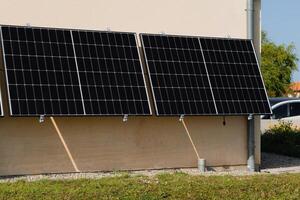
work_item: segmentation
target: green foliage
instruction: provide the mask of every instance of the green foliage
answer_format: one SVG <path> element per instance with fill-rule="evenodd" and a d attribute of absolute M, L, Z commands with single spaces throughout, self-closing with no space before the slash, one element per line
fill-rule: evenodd
<path fill-rule="evenodd" d="M 109 200 L 120 199 L 134 200 L 139 199 L 143 200 L 178 199 L 204 200 L 215 199 L 233 200 L 238 199 L 300 199 L 300 174 L 268 175 L 246 176 L 241 177 L 225 176 L 195 176 L 182 173 L 177 173 L 173 174 L 164 174 L 152 177 L 137 176 L 115 177 L 109 177 L 96 180 L 85 179 L 62 181 L 47 180 L 32 182 L 21 181 L 12 183 L 0 183 L 0 199 L 6 200 L 15 199 L 28 199 L 32 200 L 51 199 L 60 199 L 64 200 L 73 199 L 86 199 L 90 200 L 97 199 L 105 199 Z"/>
<path fill-rule="evenodd" d="M 297 129 L 299 128 L 293 126 L 291 122 L 285 122 L 281 121 L 278 126 L 276 125 L 264 133 L 261 138 L 261 147 L 263 152 L 267 152 L 285 155 L 295 157 L 300 157 L 300 129 Z"/>
<path fill-rule="evenodd" d="M 284 45 L 285 44 L 278 45 L 268 39 L 266 32 L 262 32 L 262 57 L 261 68 L 265 83 L 268 95 L 273 97 L 284 96 L 288 92 L 292 77 L 292 73 L 297 69 L 297 63 L 298 59 L 295 52 L 295 48 L 294 44 Z"/>
<path fill-rule="evenodd" d="M 269 40 L 266 32 L 264 31 L 262 31 L 261 40 L 262 44 L 265 44 L 270 42 L 270 40 Z"/>

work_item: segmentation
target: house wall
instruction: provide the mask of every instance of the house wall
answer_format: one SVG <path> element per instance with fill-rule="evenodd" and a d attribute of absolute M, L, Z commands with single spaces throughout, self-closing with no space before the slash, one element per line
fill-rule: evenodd
<path fill-rule="evenodd" d="M 8 1 L 0 0 L 1 7 L 0 18 L 0 24 L 9 24 L 54 27 L 122 31 L 177 34 L 228 37 L 246 38 L 246 0 L 228 0 L 224 1 L 216 0 L 150 0 L 128 0 L 124 1 L 110 0 L 88 0 L 84 1 L 76 0 L 44 0 L 36 1 L 32 0 L 22 1 L 12 0 Z M 183 127 L 176 117 L 130 117 L 125 124 L 120 117 L 85 117 L 55 118 L 78 167 L 82 171 L 167 168 L 180 167 L 197 167 L 197 159 Z M 48 173 L 55 172 L 69 172 L 74 170 L 51 122 L 47 117 L 44 123 L 39 123 L 37 118 L 13 118 L 8 116 L 8 110 L 6 93 L 2 92 L 6 117 L 0 119 L 0 175 Z M 185 117 L 186 123 L 201 157 L 206 159 L 209 166 L 245 166 L 247 161 L 247 117 L 226 117 L 226 126 L 223 125 L 223 117 Z M 256 130 L 257 139 L 256 146 L 256 163 L 260 164 L 259 126 Z M 1 88 L 4 92 L 5 83 L 3 71 L 1 70 Z M 256 46 L 259 47 L 259 40 L 256 36 Z M 255 5 L 259 9 L 260 1 Z M 260 33 L 260 28 L 256 28 L 256 32 Z"/>

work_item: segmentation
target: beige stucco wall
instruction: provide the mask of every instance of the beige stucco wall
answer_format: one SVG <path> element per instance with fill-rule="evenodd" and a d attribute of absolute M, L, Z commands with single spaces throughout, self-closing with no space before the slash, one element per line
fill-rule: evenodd
<path fill-rule="evenodd" d="M 1 0 L 1 6 L 0 19 L 2 24 L 21 24 L 25 25 L 29 23 L 33 26 L 45 26 L 64 27 L 94 29 L 102 30 L 109 28 L 112 30 L 121 31 L 149 32 L 158 33 L 160 32 L 193 35 L 211 35 L 225 37 L 229 36 L 234 37 L 246 37 L 246 0 L 149 0 L 84 0 L 28 0 L 24 1 L 16 0 Z"/>
<path fill-rule="evenodd" d="M 156 33 L 163 32 L 171 34 L 201 35 L 225 37 L 246 37 L 246 0 L 162 0 L 125 0 L 88 0 L 84 1 L 76 0 L 29 0 L 25 1 L 9 0 L 0 0 L 1 9 L 0 16 L 0 24 L 8 24 L 42 26 L 104 30 L 143 32 Z M 58 125 L 62 132 L 80 170 L 84 171 L 107 170 L 183 167 L 197 167 L 197 160 L 182 125 L 176 117 L 172 118 L 156 117 L 129 117 L 129 122 L 123 123 L 121 117 L 61 118 L 56 118 Z M 7 100 L 4 94 L 5 118 L 0 119 L 0 175 L 74 171 L 50 120 L 46 119 L 45 123 L 40 124 L 37 118 L 14 118 L 8 117 Z M 186 122 L 201 157 L 206 158 L 208 166 L 246 165 L 247 155 L 247 146 L 246 117 L 226 117 L 226 126 L 223 126 L 223 117 L 186 117 Z M 256 141 L 256 162 L 260 164 L 260 144 Z M 1 71 L 1 86 L 3 92 L 4 82 L 3 71 Z M 257 141 L 259 141 L 259 128 L 257 128 Z M 260 44 L 256 38 L 256 44 Z"/>
<path fill-rule="evenodd" d="M 152 117 L 148 118 L 130 118 L 127 123 L 123 123 L 121 118 L 57 118 L 57 123 L 61 130 L 77 164 L 79 169 L 85 171 L 131 169 L 165 168 L 176 167 L 188 167 L 197 166 L 197 159 L 181 124 L 176 118 L 163 118 Z M 38 124 L 38 119 L 32 118 L 23 119 L 21 118 L 16 118 L 13 120 L 7 119 L 1 120 L 0 161 L 0 174 L 12 174 L 58 172 L 64 172 L 73 171 L 72 166 L 49 119 L 43 124 Z M 192 117 L 185 120 L 198 149 L 200 156 L 207 159 L 208 166 L 231 165 L 243 165 L 246 161 L 245 119 L 238 117 L 231 117 L 227 119 L 227 125 L 223 126 L 222 121 L 222 117 L 215 117 L 213 120 L 209 117 Z"/>

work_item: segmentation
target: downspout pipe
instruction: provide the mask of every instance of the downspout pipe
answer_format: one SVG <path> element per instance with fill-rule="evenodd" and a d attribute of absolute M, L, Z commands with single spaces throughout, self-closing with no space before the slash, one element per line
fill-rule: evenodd
<path fill-rule="evenodd" d="M 254 38 L 254 0 L 247 0 L 247 38 L 253 40 Z"/>
<path fill-rule="evenodd" d="M 247 165 L 248 171 L 253 172 L 255 172 L 256 171 L 255 166 L 255 136 L 254 117 L 252 114 L 248 116 L 247 123 L 247 140 L 248 152 Z M 247 0 L 247 38 L 253 40 L 254 38 L 254 0 Z"/>
<path fill-rule="evenodd" d="M 247 167 L 249 172 L 254 172 L 256 171 L 255 164 L 255 140 L 254 121 L 254 117 L 253 115 L 249 115 L 248 117 L 247 124 L 247 138 L 248 150 Z"/>

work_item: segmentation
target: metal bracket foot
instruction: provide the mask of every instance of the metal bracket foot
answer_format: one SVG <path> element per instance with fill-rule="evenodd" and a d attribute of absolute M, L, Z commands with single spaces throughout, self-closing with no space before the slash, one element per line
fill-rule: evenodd
<path fill-rule="evenodd" d="M 43 123 L 45 120 L 45 116 L 44 115 L 40 115 L 39 119 L 39 123 Z"/>
<path fill-rule="evenodd" d="M 127 122 L 128 120 L 128 115 L 126 115 L 128 114 L 124 115 L 123 120 L 123 122 Z"/>
<path fill-rule="evenodd" d="M 179 122 L 183 121 L 184 117 L 184 115 L 180 115 L 179 121 L 181 121 Z"/>

